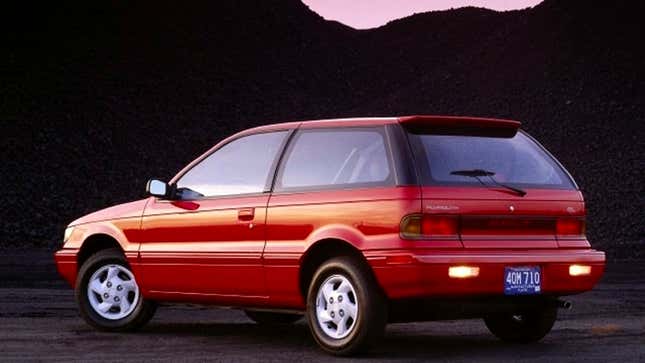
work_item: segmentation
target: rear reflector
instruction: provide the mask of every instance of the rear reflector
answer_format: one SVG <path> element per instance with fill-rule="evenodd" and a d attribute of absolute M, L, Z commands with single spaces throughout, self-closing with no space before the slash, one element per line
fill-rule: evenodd
<path fill-rule="evenodd" d="M 559 236 L 581 236 L 585 234 L 585 223 L 584 219 L 580 218 L 559 218 L 556 223 L 556 234 Z"/>
<path fill-rule="evenodd" d="M 407 264 L 411 264 L 415 262 L 415 260 L 412 256 L 408 255 L 396 255 L 394 256 L 387 256 L 386 259 L 386 264 L 394 265 Z"/>
<path fill-rule="evenodd" d="M 454 266 L 449 268 L 448 275 L 452 278 L 466 278 L 477 277 L 479 274 L 479 267 L 467 266 Z"/>
<path fill-rule="evenodd" d="M 579 265 L 575 264 L 569 266 L 569 272 L 570 276 L 580 276 L 589 275 L 591 272 L 591 266 L 587 265 Z"/>
<path fill-rule="evenodd" d="M 462 235 L 553 235 L 555 227 L 555 220 L 546 218 L 527 216 L 467 216 L 462 218 L 460 231 Z"/>

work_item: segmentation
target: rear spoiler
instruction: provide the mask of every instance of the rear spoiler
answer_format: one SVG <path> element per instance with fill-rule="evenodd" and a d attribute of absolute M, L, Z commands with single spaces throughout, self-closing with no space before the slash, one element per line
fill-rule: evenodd
<path fill-rule="evenodd" d="M 488 118 L 453 116 L 433 116 L 416 115 L 399 117 L 398 122 L 411 132 L 416 133 L 451 134 L 479 136 L 513 137 L 517 132 L 521 124 L 520 122 L 511 120 Z"/>

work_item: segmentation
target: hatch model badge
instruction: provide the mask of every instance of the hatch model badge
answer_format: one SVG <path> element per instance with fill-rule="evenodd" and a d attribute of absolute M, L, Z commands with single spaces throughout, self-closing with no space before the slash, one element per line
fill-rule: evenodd
<path fill-rule="evenodd" d="M 454 205 L 429 205 L 425 207 L 428 210 L 440 210 L 444 211 L 459 210 L 459 207 Z"/>
<path fill-rule="evenodd" d="M 510 212 L 514 212 L 515 208 L 513 205 L 510 205 L 509 208 Z"/>

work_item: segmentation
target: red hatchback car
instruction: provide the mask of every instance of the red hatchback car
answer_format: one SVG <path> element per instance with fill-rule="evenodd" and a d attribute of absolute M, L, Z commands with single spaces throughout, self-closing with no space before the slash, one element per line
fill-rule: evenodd
<path fill-rule="evenodd" d="M 552 329 L 558 308 L 569 305 L 558 297 L 591 290 L 604 272 L 605 254 L 591 248 L 585 236 L 585 205 L 580 191 L 563 166 L 514 121 L 466 117 L 412 116 L 393 118 L 342 119 L 278 124 L 249 129 L 224 140 L 179 172 L 169 183 L 151 179 L 147 186 L 148 198 L 98 211 L 72 222 L 65 232 L 64 247 L 54 254 L 60 274 L 74 287 L 81 315 L 89 324 L 101 330 L 124 331 L 139 328 L 153 316 L 157 301 L 176 301 L 238 307 L 259 324 L 292 323 L 304 314 L 315 340 L 326 351 L 340 355 L 358 352 L 383 335 L 387 322 L 481 317 L 493 335 L 510 342 L 538 341 Z"/>

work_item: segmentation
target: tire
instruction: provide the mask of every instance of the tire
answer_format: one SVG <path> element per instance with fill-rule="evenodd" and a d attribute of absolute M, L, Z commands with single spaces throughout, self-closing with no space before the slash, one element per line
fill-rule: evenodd
<path fill-rule="evenodd" d="M 348 257 L 337 257 L 324 262 L 316 271 L 310 284 L 307 297 L 307 320 L 314 339 L 323 350 L 334 355 L 345 356 L 366 351 L 370 346 L 383 336 L 387 320 L 387 308 L 386 299 L 375 280 L 368 267 L 359 261 Z"/>
<path fill-rule="evenodd" d="M 156 310 L 156 304 L 143 298 L 125 257 L 119 249 L 107 249 L 100 251 L 89 257 L 81 267 L 76 281 L 75 294 L 81 317 L 90 325 L 99 330 L 115 332 L 133 331 L 145 325 L 153 316 Z M 102 312 L 99 307 L 105 304 L 110 306 Z M 93 288 L 89 288 L 93 282 Z"/>
<path fill-rule="evenodd" d="M 544 307 L 517 314 L 510 313 L 506 314 L 497 314 L 484 318 L 485 323 L 490 332 L 503 341 L 514 343 L 529 343 L 538 341 L 548 334 L 551 330 L 557 318 L 557 308 L 553 307 Z"/>
<path fill-rule="evenodd" d="M 282 325 L 291 324 L 296 322 L 302 318 L 302 315 L 285 313 L 277 313 L 261 311 L 246 310 L 244 311 L 248 318 L 249 318 L 258 324 L 265 325 Z"/>

